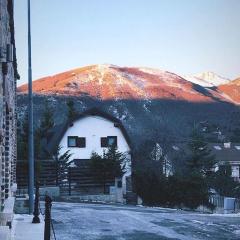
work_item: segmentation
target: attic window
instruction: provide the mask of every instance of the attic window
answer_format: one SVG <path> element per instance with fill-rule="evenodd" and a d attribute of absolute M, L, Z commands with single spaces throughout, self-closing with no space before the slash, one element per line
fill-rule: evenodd
<path fill-rule="evenodd" d="M 234 147 L 238 150 L 240 150 L 240 146 L 239 145 Z"/>
<path fill-rule="evenodd" d="M 86 146 L 86 138 L 82 137 L 72 136 L 68 136 L 68 147 L 74 147 L 85 148 Z"/>
<path fill-rule="evenodd" d="M 77 147 L 77 141 L 78 137 L 76 136 L 68 136 L 68 147 Z"/>
<path fill-rule="evenodd" d="M 107 138 L 108 146 L 110 147 L 111 146 L 115 146 L 116 148 L 117 144 L 117 136 L 108 136 Z"/>
<path fill-rule="evenodd" d="M 101 147 L 108 147 L 113 146 L 117 147 L 117 136 L 109 136 L 107 137 L 101 137 Z"/>
<path fill-rule="evenodd" d="M 219 146 L 214 146 L 214 149 L 218 150 L 222 150 L 223 149 Z"/>

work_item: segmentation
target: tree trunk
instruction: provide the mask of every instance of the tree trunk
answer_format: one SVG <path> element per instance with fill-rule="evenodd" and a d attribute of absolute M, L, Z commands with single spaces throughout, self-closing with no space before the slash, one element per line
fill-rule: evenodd
<path fill-rule="evenodd" d="M 103 193 L 106 194 L 106 175 L 104 171 L 103 184 Z"/>

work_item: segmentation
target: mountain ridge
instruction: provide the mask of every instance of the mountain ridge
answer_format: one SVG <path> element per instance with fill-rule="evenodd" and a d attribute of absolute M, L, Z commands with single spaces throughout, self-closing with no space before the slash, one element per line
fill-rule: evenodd
<path fill-rule="evenodd" d="M 157 99 L 180 100 L 195 102 L 199 102 L 232 101 L 224 97 L 220 92 L 211 90 L 198 84 L 192 82 L 177 74 L 168 71 L 150 68 L 138 67 L 121 67 L 109 64 L 97 64 L 78 68 L 54 75 L 46 77 L 33 81 L 33 92 L 37 94 L 50 95 L 88 96 L 104 100 L 111 99 L 141 99 L 146 100 Z M 18 93 L 27 93 L 27 84 L 18 87 Z"/>

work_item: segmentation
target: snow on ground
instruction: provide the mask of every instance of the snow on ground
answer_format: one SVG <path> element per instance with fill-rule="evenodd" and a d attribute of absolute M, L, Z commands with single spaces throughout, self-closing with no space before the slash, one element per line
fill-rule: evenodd
<path fill-rule="evenodd" d="M 42 216 L 38 216 L 40 217 L 40 223 L 36 224 L 34 224 L 32 223 L 33 215 L 23 214 L 16 214 L 14 215 L 13 224 L 12 239 L 17 240 L 42 240 L 44 236 L 44 220 Z"/>
<path fill-rule="evenodd" d="M 191 240 L 212 239 L 221 240 L 235 240 L 240 239 L 240 214 L 224 217 L 227 215 L 212 215 L 181 211 L 169 209 L 151 208 L 128 206 L 120 206 L 96 204 L 70 203 L 53 203 L 52 216 L 57 239 L 66 240 L 72 239 L 91 240 L 164 240 L 168 239 Z"/>

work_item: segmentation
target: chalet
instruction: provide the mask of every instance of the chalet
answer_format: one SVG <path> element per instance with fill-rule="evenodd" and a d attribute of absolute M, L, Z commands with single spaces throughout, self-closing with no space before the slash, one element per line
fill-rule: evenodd
<path fill-rule="evenodd" d="M 110 194 L 117 193 L 117 202 L 124 202 L 131 190 L 131 145 L 129 137 L 122 123 L 116 118 L 104 112 L 102 112 L 97 109 L 91 109 L 79 115 L 72 121 L 68 121 L 65 125 L 58 128 L 50 139 L 47 144 L 47 151 L 51 153 L 56 152 L 57 148 L 60 147 L 60 155 L 69 150 L 71 154 L 70 161 L 74 167 L 71 168 L 72 180 L 73 185 L 72 192 L 81 195 L 99 195 L 103 193 L 102 185 L 94 180 L 94 177 L 90 169 L 90 159 L 93 152 L 95 152 L 100 155 L 112 145 L 116 146 L 118 151 L 126 154 L 126 171 L 121 179 L 109 179 L 107 186 L 107 192 Z"/>
<path fill-rule="evenodd" d="M 208 143 L 208 147 L 211 152 L 215 157 L 217 163 L 216 166 L 215 170 L 217 171 L 218 167 L 222 165 L 229 165 L 231 166 L 232 176 L 234 180 L 240 182 L 240 143 L 233 143 L 230 142 L 226 143 Z M 173 152 L 175 152 L 175 154 L 182 154 L 180 153 L 186 151 L 186 145 L 180 144 L 174 144 L 176 145 L 172 146 Z"/>
<path fill-rule="evenodd" d="M 231 166 L 232 176 L 236 182 L 237 181 L 240 182 L 240 143 L 233 143 L 229 142 L 227 143 L 220 143 L 222 144 L 217 143 L 213 143 L 209 144 L 209 147 L 212 151 L 216 158 L 218 163 L 217 166 L 218 167 L 222 165 L 229 165 Z"/>

